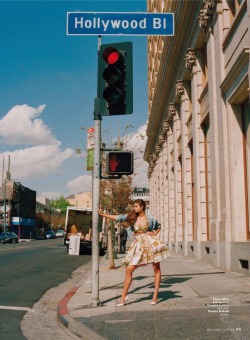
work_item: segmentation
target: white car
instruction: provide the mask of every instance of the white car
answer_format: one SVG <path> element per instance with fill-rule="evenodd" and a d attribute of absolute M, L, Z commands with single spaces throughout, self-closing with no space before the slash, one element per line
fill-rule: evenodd
<path fill-rule="evenodd" d="M 58 237 L 64 237 L 64 230 L 57 230 L 55 234 L 57 238 Z"/>

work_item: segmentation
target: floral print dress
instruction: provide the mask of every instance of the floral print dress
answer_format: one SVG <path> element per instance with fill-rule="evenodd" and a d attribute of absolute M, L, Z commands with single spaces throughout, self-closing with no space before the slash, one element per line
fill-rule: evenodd
<path fill-rule="evenodd" d="M 127 254 L 121 262 L 125 265 L 133 265 L 135 266 L 146 265 L 150 263 L 155 263 L 160 262 L 168 257 L 169 253 L 167 247 L 160 241 L 154 236 L 152 236 L 147 233 L 149 230 L 149 224 L 148 222 L 144 225 L 134 225 L 134 232 L 135 238 L 129 249 Z"/>

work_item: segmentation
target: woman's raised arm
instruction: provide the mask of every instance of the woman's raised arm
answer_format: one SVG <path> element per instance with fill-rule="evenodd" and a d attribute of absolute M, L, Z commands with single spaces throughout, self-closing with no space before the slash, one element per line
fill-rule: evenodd
<path fill-rule="evenodd" d="M 101 209 L 99 209 L 99 215 L 101 216 L 112 220 L 116 220 L 117 215 L 111 215 L 103 213 L 103 210 Z"/>

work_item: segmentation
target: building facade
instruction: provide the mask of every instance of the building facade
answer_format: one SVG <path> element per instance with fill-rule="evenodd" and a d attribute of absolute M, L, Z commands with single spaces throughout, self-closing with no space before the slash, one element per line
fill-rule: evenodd
<path fill-rule="evenodd" d="M 83 192 L 81 193 L 73 194 L 67 197 L 66 196 L 66 200 L 70 203 L 69 204 L 75 207 L 90 208 L 92 208 L 92 192 Z"/>
<path fill-rule="evenodd" d="M 28 188 L 23 186 L 20 182 L 9 179 L 5 179 L 4 184 L 0 188 L 0 203 L 1 207 L 0 214 L 3 213 L 0 219 L 0 232 L 5 230 L 14 232 L 21 238 L 31 238 L 35 236 L 36 210 L 36 192 Z M 7 212 L 4 215 L 4 209 Z"/>
<path fill-rule="evenodd" d="M 55 231 L 59 229 L 64 229 L 65 217 L 62 213 L 61 215 L 60 209 L 56 209 L 52 207 L 51 206 L 51 201 L 47 198 L 40 198 L 40 201 L 36 201 L 36 222 L 35 227 L 36 225 L 35 234 L 34 238 L 40 239 L 45 238 L 45 235 L 46 231 L 54 229 L 53 230 Z"/>
<path fill-rule="evenodd" d="M 143 158 L 149 163 L 148 172 L 150 195 L 150 210 L 158 219 L 162 226 L 161 238 L 167 243 L 172 251 L 208 262 L 225 270 L 231 270 L 250 276 L 250 107 L 249 103 L 250 91 L 249 81 L 250 77 L 249 57 L 250 43 L 250 3 L 246 0 L 199 0 L 195 1 L 161 0 L 148 0 L 148 12 L 172 12 L 175 16 L 175 37 L 148 37 L 148 66 L 149 112 L 147 131 L 147 142 Z"/>

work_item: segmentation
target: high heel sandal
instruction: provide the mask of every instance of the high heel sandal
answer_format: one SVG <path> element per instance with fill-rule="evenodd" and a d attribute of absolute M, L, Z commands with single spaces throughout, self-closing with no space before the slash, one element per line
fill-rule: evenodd
<path fill-rule="evenodd" d="M 128 303 L 128 294 L 125 298 L 124 302 L 122 303 L 117 304 L 117 307 L 121 307 Z"/>
<path fill-rule="evenodd" d="M 156 305 L 158 303 L 158 299 L 157 301 L 151 301 L 151 305 Z"/>
<path fill-rule="evenodd" d="M 156 301 L 151 301 L 151 305 L 156 305 L 158 303 L 158 299 L 157 297 Z"/>

